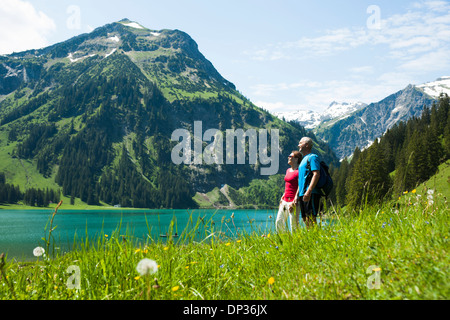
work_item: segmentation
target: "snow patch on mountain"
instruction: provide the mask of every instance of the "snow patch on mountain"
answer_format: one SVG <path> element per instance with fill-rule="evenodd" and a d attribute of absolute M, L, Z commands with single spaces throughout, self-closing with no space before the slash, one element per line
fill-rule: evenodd
<path fill-rule="evenodd" d="M 11 77 L 17 77 L 20 72 L 22 72 L 22 70 L 17 70 L 6 65 L 7 64 L 2 63 L 2 65 L 6 68 L 7 72 L 7 73 L 4 77 L 4 78 Z"/>
<path fill-rule="evenodd" d="M 75 59 L 73 55 L 77 53 L 76 52 L 74 53 L 70 53 L 69 52 L 68 57 L 72 63 L 79 61 L 86 58 L 95 56 L 97 54 L 91 54 L 89 55 L 76 58 Z"/>
<path fill-rule="evenodd" d="M 450 76 L 444 76 L 434 81 L 422 84 L 423 85 L 417 85 L 416 87 L 420 89 L 427 94 L 436 99 L 439 98 L 440 94 L 442 93 L 446 94 L 450 96 Z"/>
<path fill-rule="evenodd" d="M 287 121 L 296 121 L 298 122 L 307 129 L 313 129 L 323 122 L 332 120 L 340 118 L 341 119 L 348 117 L 349 114 L 368 105 L 361 102 L 339 102 L 333 101 L 330 105 L 325 111 L 321 113 L 310 110 L 300 110 L 293 112 L 283 112 L 275 113 L 274 115 L 281 119 L 285 119 Z"/>
<path fill-rule="evenodd" d="M 360 117 L 360 119 L 366 126 L 367 124 L 367 122 L 362 118 L 364 117 Z"/>
<path fill-rule="evenodd" d="M 346 115 L 362 108 L 366 106 L 367 104 L 360 102 L 342 102 L 340 103 L 335 101 L 330 104 L 330 106 L 321 114 L 322 120 L 323 121 L 324 121 L 337 118 Z"/>
<path fill-rule="evenodd" d="M 113 54 L 117 49 L 118 48 L 113 48 L 115 49 L 111 49 L 113 50 L 109 53 L 105 55 L 105 59 L 106 58 Z"/>
<path fill-rule="evenodd" d="M 275 113 L 274 115 L 281 119 L 283 119 L 288 122 L 291 121 L 296 121 L 298 122 L 307 129 L 311 129 L 315 127 L 320 124 L 321 120 L 320 118 L 321 114 L 311 110 L 296 110 L 298 111 L 290 112 L 283 112 Z"/>
<path fill-rule="evenodd" d="M 108 40 L 115 42 L 119 42 L 120 40 L 120 38 L 116 35 L 112 37 L 107 38 L 109 39 Z"/>
<path fill-rule="evenodd" d="M 139 29 L 144 29 L 144 27 L 143 27 L 137 23 L 135 22 L 124 22 L 123 25 L 134 28 Z"/>

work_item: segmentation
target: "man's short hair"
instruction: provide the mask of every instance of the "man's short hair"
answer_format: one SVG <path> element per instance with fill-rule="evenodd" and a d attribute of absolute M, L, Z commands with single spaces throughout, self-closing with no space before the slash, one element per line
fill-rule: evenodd
<path fill-rule="evenodd" d="M 307 143 L 308 147 L 312 149 L 313 147 L 313 140 L 311 138 L 307 137 L 303 137 L 301 140 L 305 141 Z"/>

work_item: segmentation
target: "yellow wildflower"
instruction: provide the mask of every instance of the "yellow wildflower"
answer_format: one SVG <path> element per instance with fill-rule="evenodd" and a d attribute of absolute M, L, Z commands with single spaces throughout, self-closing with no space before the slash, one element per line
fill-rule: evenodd
<path fill-rule="evenodd" d="M 179 290 L 179 286 L 176 286 L 172 288 L 173 293 L 174 292 L 178 290 Z"/>
<path fill-rule="evenodd" d="M 137 253 L 141 251 L 142 250 L 138 248 L 138 249 L 135 250 L 135 253 Z"/>
<path fill-rule="evenodd" d="M 232 243 L 229 242 L 224 245 L 228 246 Z"/>
<path fill-rule="evenodd" d="M 414 195 L 415 194 L 417 190 L 415 189 L 411 191 Z"/>
<path fill-rule="evenodd" d="M 268 284 L 271 285 L 275 282 L 275 281 L 274 277 L 270 277 L 268 281 Z"/>
<path fill-rule="evenodd" d="M 138 276 L 134 277 L 135 280 L 139 280 L 140 278 L 140 276 Z"/>

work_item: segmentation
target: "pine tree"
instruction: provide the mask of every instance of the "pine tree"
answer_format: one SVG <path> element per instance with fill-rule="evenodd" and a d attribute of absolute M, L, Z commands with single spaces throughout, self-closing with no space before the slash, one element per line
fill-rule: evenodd
<path fill-rule="evenodd" d="M 380 201 L 387 195 L 392 183 L 387 170 L 385 161 L 379 145 L 378 140 L 375 140 L 371 147 L 360 154 L 352 171 L 351 175 L 347 197 L 348 205 L 352 208 L 358 208 L 366 204 L 371 205 Z"/>

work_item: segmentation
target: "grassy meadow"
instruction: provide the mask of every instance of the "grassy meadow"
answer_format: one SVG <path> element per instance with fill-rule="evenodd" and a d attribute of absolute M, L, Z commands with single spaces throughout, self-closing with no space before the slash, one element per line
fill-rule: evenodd
<path fill-rule="evenodd" d="M 433 299 L 444 300 L 450 298 L 450 288 L 448 276 L 449 257 L 447 253 L 449 244 L 449 211 L 446 197 L 434 189 L 404 192 L 400 198 L 377 207 L 366 208 L 357 213 L 331 211 L 329 223 L 309 229 L 301 228 L 294 233 L 276 234 L 237 234 L 232 238 L 225 238 L 221 232 L 232 225 L 214 225 L 209 221 L 191 221 L 191 227 L 177 238 L 164 242 L 148 239 L 147 243 L 139 243 L 130 236 L 116 233 L 100 235 L 94 242 L 83 240 L 70 252 L 60 256 L 44 255 L 36 257 L 36 261 L 27 263 L 10 262 L 6 256 L 1 262 L 0 298 L 7 300 L 21 299 L 32 300 L 138 300 L 142 299 L 179 300 L 261 300 L 334 299 L 338 300 L 395 299 Z M 202 232 L 205 240 L 197 242 L 193 240 L 196 232 Z M 53 245 L 48 228 L 49 249 Z"/>

